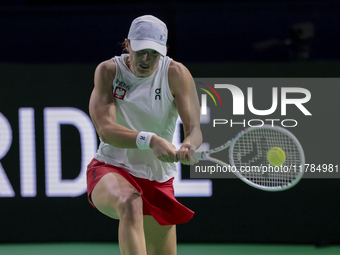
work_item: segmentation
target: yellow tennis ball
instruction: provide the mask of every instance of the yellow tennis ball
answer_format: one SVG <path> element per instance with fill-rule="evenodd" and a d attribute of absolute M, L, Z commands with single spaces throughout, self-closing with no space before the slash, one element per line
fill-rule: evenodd
<path fill-rule="evenodd" d="M 272 147 L 267 153 L 267 159 L 270 164 L 274 166 L 280 166 L 284 163 L 286 156 L 284 152 L 281 148 L 277 147 Z"/>

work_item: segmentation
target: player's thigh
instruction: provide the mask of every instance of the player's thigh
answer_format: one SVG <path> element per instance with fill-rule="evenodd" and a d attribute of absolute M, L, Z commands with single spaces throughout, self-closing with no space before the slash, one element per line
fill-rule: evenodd
<path fill-rule="evenodd" d="M 124 203 L 128 203 L 131 198 L 140 198 L 140 194 L 138 192 L 124 177 L 117 173 L 108 173 L 101 178 L 94 188 L 91 194 L 91 198 L 94 204 L 99 211 L 108 216 L 115 219 L 119 219 L 119 211 Z"/>
<path fill-rule="evenodd" d="M 146 242 L 147 252 L 148 255 L 160 255 L 158 254 L 167 255 L 175 255 L 177 252 L 177 244 L 176 229 L 176 225 L 163 226 L 159 225 L 157 221 L 153 217 L 149 215 L 144 215 L 143 220 L 144 226 L 144 230 Z"/>

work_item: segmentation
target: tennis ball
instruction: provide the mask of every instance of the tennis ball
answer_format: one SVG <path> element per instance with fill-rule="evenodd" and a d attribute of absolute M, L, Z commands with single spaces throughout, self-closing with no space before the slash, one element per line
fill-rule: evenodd
<path fill-rule="evenodd" d="M 281 148 L 277 147 L 272 147 L 267 153 L 267 159 L 270 164 L 274 166 L 280 166 L 284 163 L 286 156 L 284 152 Z"/>

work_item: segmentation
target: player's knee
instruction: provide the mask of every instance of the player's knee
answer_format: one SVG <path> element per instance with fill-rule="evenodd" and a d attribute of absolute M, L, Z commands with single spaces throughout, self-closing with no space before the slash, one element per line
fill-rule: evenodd
<path fill-rule="evenodd" d="M 98 210 L 112 218 L 118 219 L 125 218 L 129 218 L 133 221 L 137 216 L 142 217 L 142 200 L 141 196 L 137 191 L 137 190 L 131 187 L 120 189 L 119 192 L 116 188 L 112 188 L 108 187 L 106 191 L 99 196 L 98 195 L 94 197 L 93 201 Z"/>
<path fill-rule="evenodd" d="M 116 206 L 117 212 L 119 216 L 120 219 L 124 219 L 132 221 L 141 220 L 143 216 L 142 211 L 143 213 L 143 204 L 141 195 L 136 191 L 125 196 L 121 196 L 117 202 Z"/>

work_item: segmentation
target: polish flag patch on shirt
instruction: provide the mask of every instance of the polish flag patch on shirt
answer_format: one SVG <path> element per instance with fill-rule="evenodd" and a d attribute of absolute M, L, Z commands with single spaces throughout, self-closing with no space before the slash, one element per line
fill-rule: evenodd
<path fill-rule="evenodd" d="M 114 96 L 115 98 L 123 100 L 126 94 L 126 92 L 127 90 L 123 88 L 119 87 L 116 87 L 115 91 L 114 92 Z"/>

